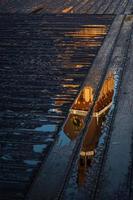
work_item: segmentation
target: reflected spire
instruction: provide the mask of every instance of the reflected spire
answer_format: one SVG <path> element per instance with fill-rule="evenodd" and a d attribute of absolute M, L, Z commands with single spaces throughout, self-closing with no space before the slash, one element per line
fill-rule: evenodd
<path fill-rule="evenodd" d="M 114 78 L 113 74 L 109 74 L 107 78 L 104 82 L 99 95 L 98 99 L 95 104 L 93 114 L 90 122 L 88 126 L 86 135 L 84 139 L 80 153 L 80 157 L 78 169 L 78 184 L 81 185 L 84 183 L 86 175 L 86 169 L 90 166 L 92 158 L 93 158 L 95 154 L 95 150 L 100 136 L 102 124 L 103 124 L 105 120 L 105 116 L 106 116 L 112 104 L 112 99 L 114 91 Z"/>

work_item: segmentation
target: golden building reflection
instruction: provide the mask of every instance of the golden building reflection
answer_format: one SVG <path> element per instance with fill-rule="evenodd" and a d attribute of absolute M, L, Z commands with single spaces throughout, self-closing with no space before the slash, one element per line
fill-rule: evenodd
<path fill-rule="evenodd" d="M 58 61 L 62 63 L 66 68 L 72 68 L 79 69 L 85 67 L 89 67 L 93 57 L 95 57 L 95 52 L 97 48 L 101 46 L 103 38 L 107 33 L 109 27 L 106 25 L 94 24 L 96 25 L 86 25 L 84 24 L 80 25 L 80 23 L 78 27 L 74 27 L 70 29 L 68 29 L 68 25 L 63 29 L 65 29 L 63 33 L 64 39 L 60 42 L 62 43 L 58 43 L 58 47 L 64 48 L 63 49 L 63 53 L 64 54 L 60 53 L 57 55 Z M 66 9 L 63 11 L 65 12 L 68 10 Z"/>
<path fill-rule="evenodd" d="M 62 13 L 73 13 L 73 6 L 71 6 L 69 7 L 63 8 Z"/>
<path fill-rule="evenodd" d="M 97 100 L 93 111 L 93 115 L 90 122 L 88 126 L 87 132 L 83 142 L 80 154 L 80 157 L 78 169 L 78 184 L 81 185 L 84 183 L 86 175 L 86 169 L 90 166 L 92 158 L 93 158 L 95 154 L 95 150 L 100 136 L 102 124 L 104 123 L 106 114 L 108 113 L 110 106 L 111 108 L 113 94 L 114 92 L 114 79 L 113 74 L 109 74 L 107 79 L 105 80 L 99 95 L 98 100 Z"/>
<path fill-rule="evenodd" d="M 64 35 L 67 36 L 75 38 L 80 38 L 78 37 L 83 38 L 90 38 L 91 36 L 91 38 L 95 37 L 94 38 L 99 36 L 106 35 L 107 31 L 107 26 L 105 25 L 97 25 L 99 26 L 95 25 L 88 25 L 90 26 L 84 25 L 83 28 L 79 29 L 76 29 L 78 30 L 71 32 L 73 31 L 69 32 L 68 32 Z"/>
<path fill-rule="evenodd" d="M 92 87 L 88 86 L 85 86 L 76 100 L 73 106 L 72 105 L 72 109 L 76 110 L 89 111 L 90 105 L 92 104 L 93 100 L 93 91 Z"/>
<path fill-rule="evenodd" d="M 70 113 L 66 122 L 63 129 L 64 133 L 72 140 L 74 140 L 78 135 L 81 131 L 84 126 L 84 124 L 85 116 L 83 115 L 76 114 L 72 114 Z"/>
<path fill-rule="evenodd" d="M 85 117 L 89 111 L 91 104 L 92 106 L 93 100 L 93 89 L 89 86 L 85 86 L 74 103 L 71 109 L 70 108 L 70 113 L 66 122 L 64 126 L 64 131 L 67 136 L 72 140 L 76 138 L 81 131 L 84 126 Z"/>
<path fill-rule="evenodd" d="M 101 130 L 101 127 L 105 119 L 106 114 L 107 114 L 112 103 L 112 99 L 114 91 L 114 79 L 113 74 L 109 74 L 107 79 L 104 82 L 102 87 L 98 98 L 96 102 L 93 110 L 93 114 L 87 129 L 87 133 L 84 139 L 81 150 L 78 171 L 78 181 L 79 185 L 82 185 L 84 181 L 85 177 L 86 170 L 90 164 L 92 159 L 93 158 L 95 154 L 95 150 L 98 142 Z M 69 139 L 73 140 L 80 134 L 82 129 L 83 129 L 86 117 L 93 103 L 94 93 L 94 91 L 92 87 L 87 85 L 81 91 L 70 110 L 70 112 L 63 128 L 64 133 L 69 137 Z"/>

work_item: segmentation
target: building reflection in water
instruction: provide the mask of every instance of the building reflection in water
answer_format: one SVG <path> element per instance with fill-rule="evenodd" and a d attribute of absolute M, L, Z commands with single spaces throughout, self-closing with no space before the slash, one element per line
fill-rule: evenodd
<path fill-rule="evenodd" d="M 70 113 L 66 122 L 64 126 L 64 131 L 67 136 L 72 140 L 76 138 L 81 131 L 84 126 L 84 122 L 87 114 L 89 111 L 91 104 L 92 106 L 93 100 L 93 89 L 89 86 L 85 86 L 74 103 L 71 109 L 70 108 Z"/>
<path fill-rule="evenodd" d="M 110 107 L 111 107 L 113 94 L 114 92 L 114 79 L 113 74 L 109 74 L 106 80 L 105 80 L 100 92 L 98 99 L 95 104 L 92 117 L 88 126 L 87 132 L 83 142 L 82 147 L 80 153 L 80 157 L 78 165 L 78 184 L 81 185 L 83 184 L 85 179 L 86 169 L 90 166 L 92 158 L 93 158 L 95 154 L 95 150 L 100 136 L 101 128 L 102 125 L 105 120 L 105 117 L 108 112 Z M 88 113 L 93 102 L 93 98 L 94 94 L 93 89 L 91 86 L 85 86 L 74 103 L 71 109 L 70 108 L 70 113 L 66 122 L 64 126 L 64 133 L 70 138 L 68 139 L 74 140 L 81 132 L 84 126 L 85 119 Z"/>
<path fill-rule="evenodd" d="M 103 39 L 107 33 L 109 27 L 106 25 L 101 25 L 97 24 L 99 25 L 79 25 L 79 27 L 75 27 L 71 30 L 65 31 L 64 36 L 65 39 L 59 44 L 57 45 L 64 49 L 63 54 L 61 53 L 58 54 L 58 60 L 62 63 L 64 67 L 69 68 L 73 68 L 78 69 L 82 68 L 87 67 L 89 68 L 92 62 L 92 61 L 96 54 L 97 48 L 100 47 L 103 41 Z"/>
<path fill-rule="evenodd" d="M 78 30 L 71 32 L 73 31 L 69 32 L 66 32 L 65 36 L 67 36 L 75 38 L 95 38 L 100 36 L 100 37 L 107 34 L 107 26 L 105 25 L 83 25 L 83 27 L 79 29 L 76 29 Z M 88 41 L 88 45 L 90 42 L 91 41 Z"/>
<path fill-rule="evenodd" d="M 60 44 L 64 49 L 63 54 L 58 54 L 58 61 L 62 62 L 63 66 L 68 69 L 73 67 L 77 72 L 81 68 L 85 68 L 89 66 L 89 63 L 95 55 L 97 46 L 101 46 L 102 40 L 107 33 L 108 29 L 108 25 L 84 25 L 73 30 L 75 31 L 66 31 L 64 35 L 66 39 Z M 90 164 L 93 157 L 95 153 L 96 146 L 100 135 L 101 126 L 104 121 L 106 115 L 111 105 L 113 93 L 114 83 L 113 75 L 109 75 L 105 81 L 102 88 L 98 99 L 95 105 L 93 114 L 81 149 L 80 155 L 80 159 L 78 165 L 78 182 L 80 186 L 84 182 L 86 170 Z M 93 103 L 94 94 L 94 90 L 92 86 L 86 84 L 75 101 L 73 105 L 70 110 L 68 117 L 63 127 L 63 132 L 67 137 L 70 141 L 75 140 L 77 136 L 81 133 L 81 131 L 84 127 L 85 120 L 88 113 Z M 76 91 L 80 85 L 75 82 L 71 77 L 67 77 L 67 82 L 64 78 L 63 84 L 62 82 L 62 87 L 67 89 L 72 92 Z M 55 101 L 55 105 L 62 105 L 67 102 L 67 98 L 65 95 L 63 98 L 57 97 Z"/>
<path fill-rule="evenodd" d="M 105 116 L 106 116 L 112 104 L 112 99 L 114 91 L 114 79 L 113 74 L 109 74 L 107 79 L 106 79 L 100 92 L 100 94 L 96 103 L 94 107 L 93 114 L 90 123 L 89 123 L 86 135 L 84 139 L 80 153 L 80 157 L 78 165 L 78 182 L 79 186 L 82 186 L 84 183 L 86 175 L 86 171 L 87 169 L 91 164 L 91 162 L 95 154 L 95 150 L 98 143 L 101 132 L 101 127 L 105 120 Z"/>
<path fill-rule="evenodd" d="M 80 86 L 80 81 L 77 80 L 82 77 L 83 73 L 89 69 L 91 65 L 97 51 L 97 48 L 99 45 L 100 47 L 104 37 L 107 33 L 109 26 L 107 25 L 102 25 L 98 24 L 92 25 L 86 25 L 82 24 L 82 25 L 77 26 L 70 29 L 66 28 L 65 32 L 63 34 L 65 39 L 61 40 L 61 42 L 56 44 L 58 44 L 57 48 L 61 47 L 61 51 L 58 52 L 57 57 L 57 65 L 62 64 L 65 69 L 67 69 L 68 74 L 66 74 L 62 81 L 61 85 L 63 89 L 66 88 L 66 94 L 77 94 L 78 91 Z M 66 130 L 70 127 L 73 134 L 73 139 L 74 139 L 83 126 L 84 120 L 87 113 L 93 101 L 93 88 L 90 86 L 86 85 L 75 102 L 70 112 L 69 118 L 65 124 L 64 129 L 68 136 L 69 136 L 69 131 Z M 58 95 L 53 99 L 54 101 L 53 105 L 62 107 L 66 104 L 69 103 L 69 98 L 71 97 L 64 94 L 63 94 L 59 96 Z M 75 137 L 74 136 L 75 133 Z"/>
<path fill-rule="evenodd" d="M 68 6 L 70 7 L 63 8 L 62 13 L 73 13 L 73 6 Z"/>

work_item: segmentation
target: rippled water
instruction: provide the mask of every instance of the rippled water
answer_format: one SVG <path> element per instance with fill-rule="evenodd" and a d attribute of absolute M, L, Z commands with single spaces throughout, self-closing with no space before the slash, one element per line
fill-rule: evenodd
<path fill-rule="evenodd" d="M 0 36 L 1 40 L 0 49 L 1 49 L 0 60 L 1 65 L 0 72 L 1 87 L 0 88 L 1 99 L 0 108 L 0 160 L 1 164 L 0 177 L 0 183 L 2 190 L 1 196 L 12 199 L 23 198 L 26 191 L 31 182 L 32 178 L 36 173 L 39 168 L 42 161 L 48 153 L 58 135 L 58 132 L 61 128 L 71 107 L 71 112 L 66 122 L 62 136 L 69 140 L 71 139 L 71 133 L 68 129 L 73 130 L 73 126 L 76 127 L 75 138 L 82 125 L 82 120 L 78 119 L 80 113 L 82 113 L 81 118 L 84 118 L 85 111 L 88 111 L 90 101 L 87 94 L 91 92 L 89 86 L 80 92 L 79 99 L 72 105 L 73 102 L 80 90 L 83 82 L 100 47 L 112 21 L 112 16 L 98 17 L 94 16 L 50 15 L 42 15 L 34 16 L 18 15 L 6 16 L 4 15 L 0 17 Z M 12 191 L 4 192 L 12 181 Z M 82 99 L 86 100 L 84 105 Z"/>

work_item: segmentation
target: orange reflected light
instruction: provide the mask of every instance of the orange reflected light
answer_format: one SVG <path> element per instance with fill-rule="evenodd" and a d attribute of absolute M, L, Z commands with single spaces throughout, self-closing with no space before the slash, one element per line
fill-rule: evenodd
<path fill-rule="evenodd" d="M 101 25 L 103 26 L 95 26 L 97 27 L 93 26 L 85 27 L 73 32 L 69 32 L 65 34 L 65 36 L 76 37 L 76 38 L 79 37 L 83 38 L 87 38 L 92 37 L 90 38 L 102 35 L 105 35 L 107 32 L 107 26 L 105 25 Z"/>
<path fill-rule="evenodd" d="M 71 5 L 70 7 L 64 8 L 62 11 L 62 13 L 73 13 L 73 7 Z"/>

